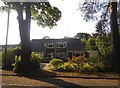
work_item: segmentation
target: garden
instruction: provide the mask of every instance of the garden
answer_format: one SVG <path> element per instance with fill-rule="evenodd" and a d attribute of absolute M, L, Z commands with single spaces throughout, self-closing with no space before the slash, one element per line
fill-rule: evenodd
<path fill-rule="evenodd" d="M 67 61 L 63 61 L 62 59 L 54 58 L 49 61 L 49 63 L 47 63 L 47 70 L 62 72 L 79 72 L 88 73 L 101 72 L 105 72 L 110 71 L 109 65 L 105 66 L 107 65 L 105 64 L 103 59 L 100 57 L 91 57 L 77 56 L 79 57 L 74 57 L 70 59 L 71 58 L 67 58 Z M 22 66 L 24 66 L 22 62 L 21 61 L 21 57 L 20 53 L 21 49 L 19 48 L 16 48 L 12 49 L 8 49 L 7 56 L 7 69 L 12 70 L 17 73 L 21 73 L 22 71 Z M 43 61 L 44 60 L 38 57 L 40 56 L 36 53 L 32 52 L 30 60 L 30 65 L 29 65 L 31 70 L 34 71 L 38 71 L 42 69 L 40 69 L 41 64 Z M 4 60 L 4 52 L 2 55 L 2 67 L 4 68 L 5 61 Z"/>

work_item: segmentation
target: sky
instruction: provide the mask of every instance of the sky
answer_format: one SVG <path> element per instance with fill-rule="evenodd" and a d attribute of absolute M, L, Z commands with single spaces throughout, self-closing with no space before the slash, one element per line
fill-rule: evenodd
<path fill-rule="evenodd" d="M 36 24 L 36 22 L 32 20 L 31 23 L 30 39 L 41 39 L 45 36 L 49 36 L 51 38 L 63 38 L 65 36 L 74 37 L 77 33 L 81 32 L 88 33 L 90 34 L 95 32 L 95 26 L 96 22 L 95 21 L 93 22 L 88 22 L 84 21 L 82 15 L 81 17 L 81 13 L 79 9 L 78 11 L 79 6 L 78 5 L 80 1 L 80 0 L 49 0 L 51 5 L 54 6 L 58 7 L 61 12 L 62 12 L 62 16 L 61 19 L 57 22 L 57 26 L 55 26 L 51 29 L 47 28 L 49 27 L 43 28 L 41 27 Z M 20 43 L 19 31 L 17 17 L 17 13 L 15 11 L 11 11 L 10 16 L 9 32 L 8 37 L 8 44 L 16 44 Z M 4 13 L 0 13 L 0 44 L 5 44 L 6 37 L 7 23 L 7 14 L 5 11 Z M 1 2 L 0 4 L 1 6 Z"/>

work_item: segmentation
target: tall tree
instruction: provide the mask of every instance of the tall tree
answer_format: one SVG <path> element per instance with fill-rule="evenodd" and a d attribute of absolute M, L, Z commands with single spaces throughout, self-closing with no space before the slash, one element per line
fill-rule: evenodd
<path fill-rule="evenodd" d="M 24 66 L 21 66 L 24 68 L 20 68 L 24 71 L 22 72 L 26 72 L 30 71 L 30 56 L 32 51 L 31 48 L 30 37 L 30 33 L 31 17 L 34 20 L 36 20 L 38 25 L 44 27 L 48 26 L 49 28 L 53 28 L 52 27 L 57 25 L 56 23 L 61 17 L 61 13 L 58 8 L 54 7 L 51 6 L 49 2 L 5 2 L 5 6 L 3 7 L 8 7 L 8 5 L 10 5 L 12 9 L 17 11 L 18 16 L 17 17 L 19 25 L 19 29 L 21 41 L 21 52 L 22 50 L 21 57 L 21 61 Z M 25 13 L 26 17 L 24 19 L 23 13 Z"/>
<path fill-rule="evenodd" d="M 87 21 L 91 20 L 92 18 L 92 20 L 97 17 L 94 15 L 100 11 L 102 11 L 101 18 L 102 18 L 99 22 L 98 26 L 100 26 L 101 27 L 100 30 L 102 27 L 105 28 L 105 27 L 109 26 L 108 24 L 105 26 L 103 27 L 103 24 L 103 22 L 107 22 L 109 21 L 108 18 L 110 18 L 110 26 L 111 32 L 112 42 L 112 57 L 111 57 L 112 59 L 111 64 L 112 62 L 111 68 L 115 71 L 119 71 L 120 66 L 119 68 L 119 66 L 120 62 L 119 64 L 120 60 L 120 54 L 119 56 L 120 52 L 120 49 L 119 51 L 120 47 L 120 42 L 118 30 L 119 30 L 118 24 L 119 20 L 117 17 L 119 15 L 116 15 L 120 12 L 119 9 L 117 11 L 117 4 L 120 4 L 116 2 L 118 1 L 116 0 L 110 0 L 110 2 L 98 2 L 100 1 L 96 2 L 94 2 L 88 3 L 90 2 L 85 2 L 81 5 L 80 6 L 81 11 L 85 14 L 82 15 L 84 15 L 84 19 Z M 110 10 L 109 8 L 110 6 Z M 106 19 L 107 17 L 107 21 Z"/>
<path fill-rule="evenodd" d="M 119 71 L 120 69 L 120 43 L 119 34 L 118 21 L 117 23 L 117 0 L 112 0 L 111 0 L 110 5 L 110 20 L 111 24 L 110 22 L 111 27 L 112 41 L 113 45 L 112 43 L 112 66 L 114 71 Z M 114 1 L 115 1 L 116 1 L 115 3 Z"/>

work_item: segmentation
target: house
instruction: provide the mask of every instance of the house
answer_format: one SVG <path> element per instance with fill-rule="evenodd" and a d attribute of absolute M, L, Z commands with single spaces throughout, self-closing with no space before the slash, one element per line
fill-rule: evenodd
<path fill-rule="evenodd" d="M 77 56 L 83 55 L 85 50 L 84 51 L 85 47 L 84 44 L 78 39 L 34 39 L 31 41 L 32 51 L 35 52 L 39 53 L 40 57 L 42 58 L 46 58 L 50 59 L 55 57 L 56 58 L 60 58 L 64 60 L 66 60 L 68 57 L 71 58 L 74 56 L 74 57 Z"/>
<path fill-rule="evenodd" d="M 0 51 L 2 51 L 2 53 L 5 49 L 6 46 L 8 50 L 10 48 L 15 48 L 21 46 L 18 44 L 13 44 L 9 45 L 5 46 L 7 45 L 0 45 Z"/>

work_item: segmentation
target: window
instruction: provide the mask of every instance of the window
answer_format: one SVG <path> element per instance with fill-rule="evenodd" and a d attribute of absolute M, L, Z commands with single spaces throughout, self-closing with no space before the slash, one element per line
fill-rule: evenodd
<path fill-rule="evenodd" d="M 60 42 L 58 43 L 57 44 L 57 48 L 66 48 L 67 47 L 67 43 L 65 42 Z"/>
<path fill-rule="evenodd" d="M 45 44 L 45 47 L 49 48 L 53 48 L 53 43 L 47 43 L 49 44 Z"/>
<path fill-rule="evenodd" d="M 51 58 L 50 59 L 54 57 L 54 53 L 47 53 L 47 57 Z"/>
<path fill-rule="evenodd" d="M 60 53 L 56 53 L 56 57 L 63 58 L 67 57 L 66 56 L 66 53 L 62 52 L 58 52 Z"/>

